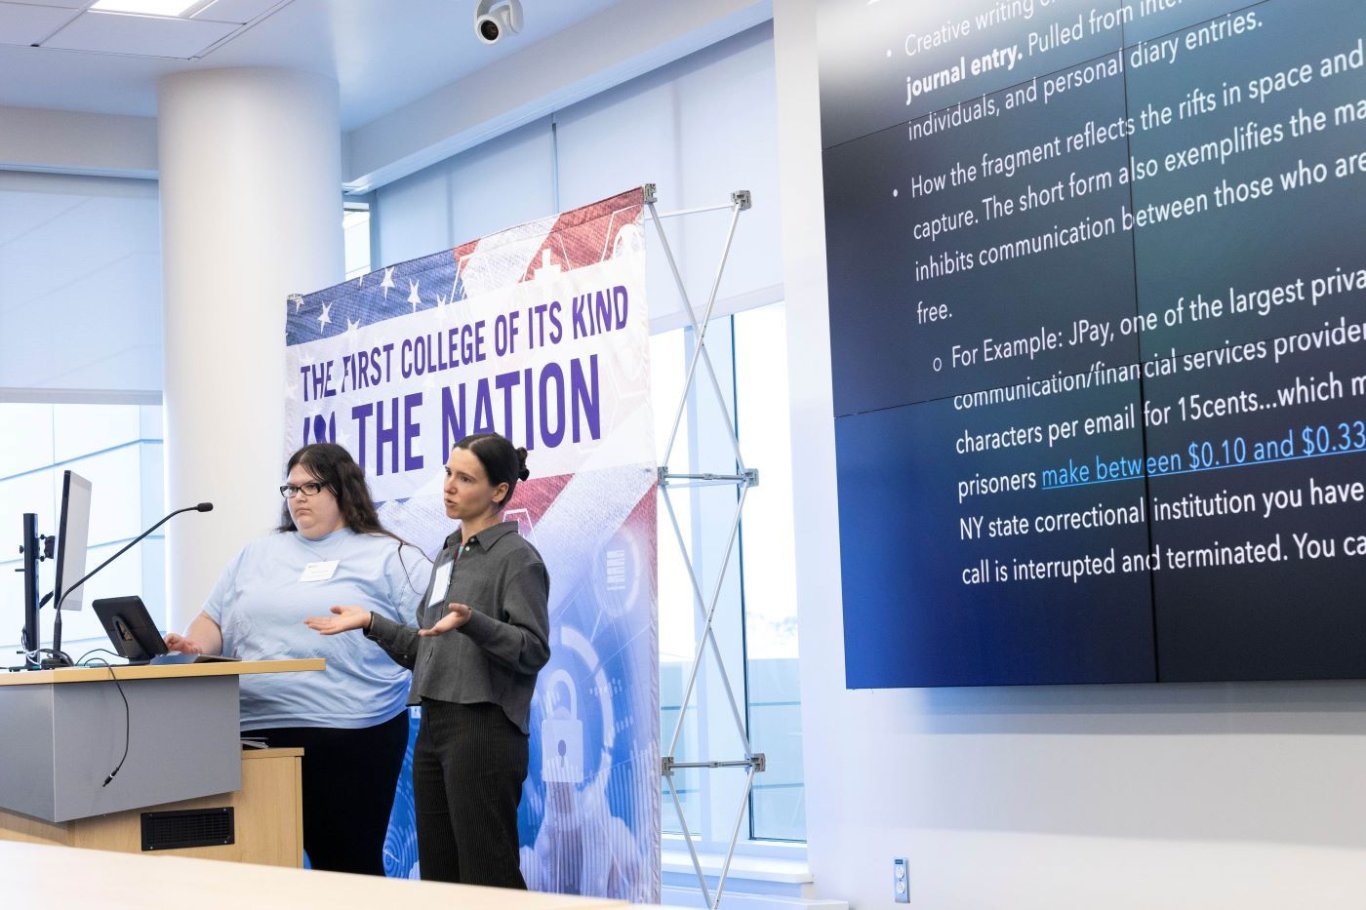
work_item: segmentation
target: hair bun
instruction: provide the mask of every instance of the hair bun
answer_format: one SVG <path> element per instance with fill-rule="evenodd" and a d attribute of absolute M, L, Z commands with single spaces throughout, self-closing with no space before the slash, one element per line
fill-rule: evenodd
<path fill-rule="evenodd" d="M 519 464 L 518 475 L 519 480 L 527 480 L 530 474 L 526 464 L 528 454 L 526 447 L 518 447 L 514 450 Z"/>

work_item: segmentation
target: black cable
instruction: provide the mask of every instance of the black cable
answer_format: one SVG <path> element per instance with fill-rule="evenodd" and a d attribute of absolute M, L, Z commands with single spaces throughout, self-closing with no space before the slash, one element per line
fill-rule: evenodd
<path fill-rule="evenodd" d="M 38 653 L 46 653 L 65 662 L 63 666 L 71 666 L 72 664 L 69 654 L 63 650 L 50 648 L 41 648 Z"/>
<path fill-rule="evenodd" d="M 121 769 L 128 755 L 130 742 L 131 713 L 128 701 L 114 670 L 114 666 L 99 658 L 100 664 L 87 664 L 87 666 L 97 666 L 102 665 L 108 669 L 123 702 L 125 710 L 125 742 L 122 756 L 116 766 L 105 779 L 101 785 L 102 788 L 109 785 Z M 96 652 L 105 649 L 95 649 Z"/>
<path fill-rule="evenodd" d="M 31 660 L 35 663 L 42 663 L 40 655 L 46 654 L 51 655 L 52 663 L 47 666 L 37 667 L 33 669 L 52 669 L 58 667 L 68 667 L 73 666 L 70 656 L 65 651 L 48 648 L 39 648 L 32 651 L 24 651 L 27 660 Z"/>
<path fill-rule="evenodd" d="M 92 666 L 85 663 L 87 659 L 91 654 L 103 653 L 123 659 L 123 656 L 106 648 L 101 647 L 89 650 L 80 656 L 75 662 L 75 666 Z M 94 666 L 112 666 L 106 661 L 101 660 L 101 663 Z"/>

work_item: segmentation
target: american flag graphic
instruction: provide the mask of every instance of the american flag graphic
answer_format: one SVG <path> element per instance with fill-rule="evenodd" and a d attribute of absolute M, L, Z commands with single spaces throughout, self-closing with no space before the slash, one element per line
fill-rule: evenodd
<path fill-rule="evenodd" d="M 287 306 L 286 345 L 291 346 L 338 336 L 378 322 L 426 311 L 444 315 L 449 306 L 459 310 L 468 299 L 552 273 L 562 273 L 611 259 L 626 244 L 644 244 L 639 225 L 644 204 L 644 189 L 637 188 L 553 217 L 529 222 L 444 251 L 378 269 L 355 279 L 312 293 L 291 295 Z"/>

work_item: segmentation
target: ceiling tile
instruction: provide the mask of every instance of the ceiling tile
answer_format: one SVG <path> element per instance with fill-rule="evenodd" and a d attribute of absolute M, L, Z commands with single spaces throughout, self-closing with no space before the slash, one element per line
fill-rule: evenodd
<path fill-rule="evenodd" d="M 76 10 L 34 5 L 0 2 L 0 44 L 27 46 L 42 41 L 78 14 Z"/>
<path fill-rule="evenodd" d="M 237 29 L 237 24 L 109 13 L 86 12 L 43 44 L 49 48 L 188 59 L 196 56 Z"/>
<path fill-rule="evenodd" d="M 83 9 L 89 6 L 95 0 L 17 0 L 24 5 L 51 7 L 57 7 L 71 9 Z"/>
<path fill-rule="evenodd" d="M 281 0 L 216 0 L 194 15 L 193 19 L 244 24 L 254 20 L 277 6 L 283 5 Z"/>

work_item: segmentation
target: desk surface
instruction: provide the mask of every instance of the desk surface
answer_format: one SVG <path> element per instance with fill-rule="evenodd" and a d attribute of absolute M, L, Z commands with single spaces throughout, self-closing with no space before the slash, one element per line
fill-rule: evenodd
<path fill-rule="evenodd" d="M 581 910 L 630 907 L 622 901 L 405 880 L 167 856 L 128 854 L 25 843 L 0 842 L 0 907 L 48 907 L 97 906 L 105 910 L 156 910 L 191 907 L 195 910 L 298 910 L 305 907 L 325 907 L 329 910 L 373 910 L 396 907 L 412 910 Z"/>
<path fill-rule="evenodd" d="M 0 674 L 0 686 L 68 683 L 121 681 L 168 678 L 226 676 L 301 671 L 322 671 L 326 662 L 321 658 L 260 661 L 225 661 L 198 663 L 130 666 L 120 665 L 93 667 L 78 667 L 7 673 Z"/>

